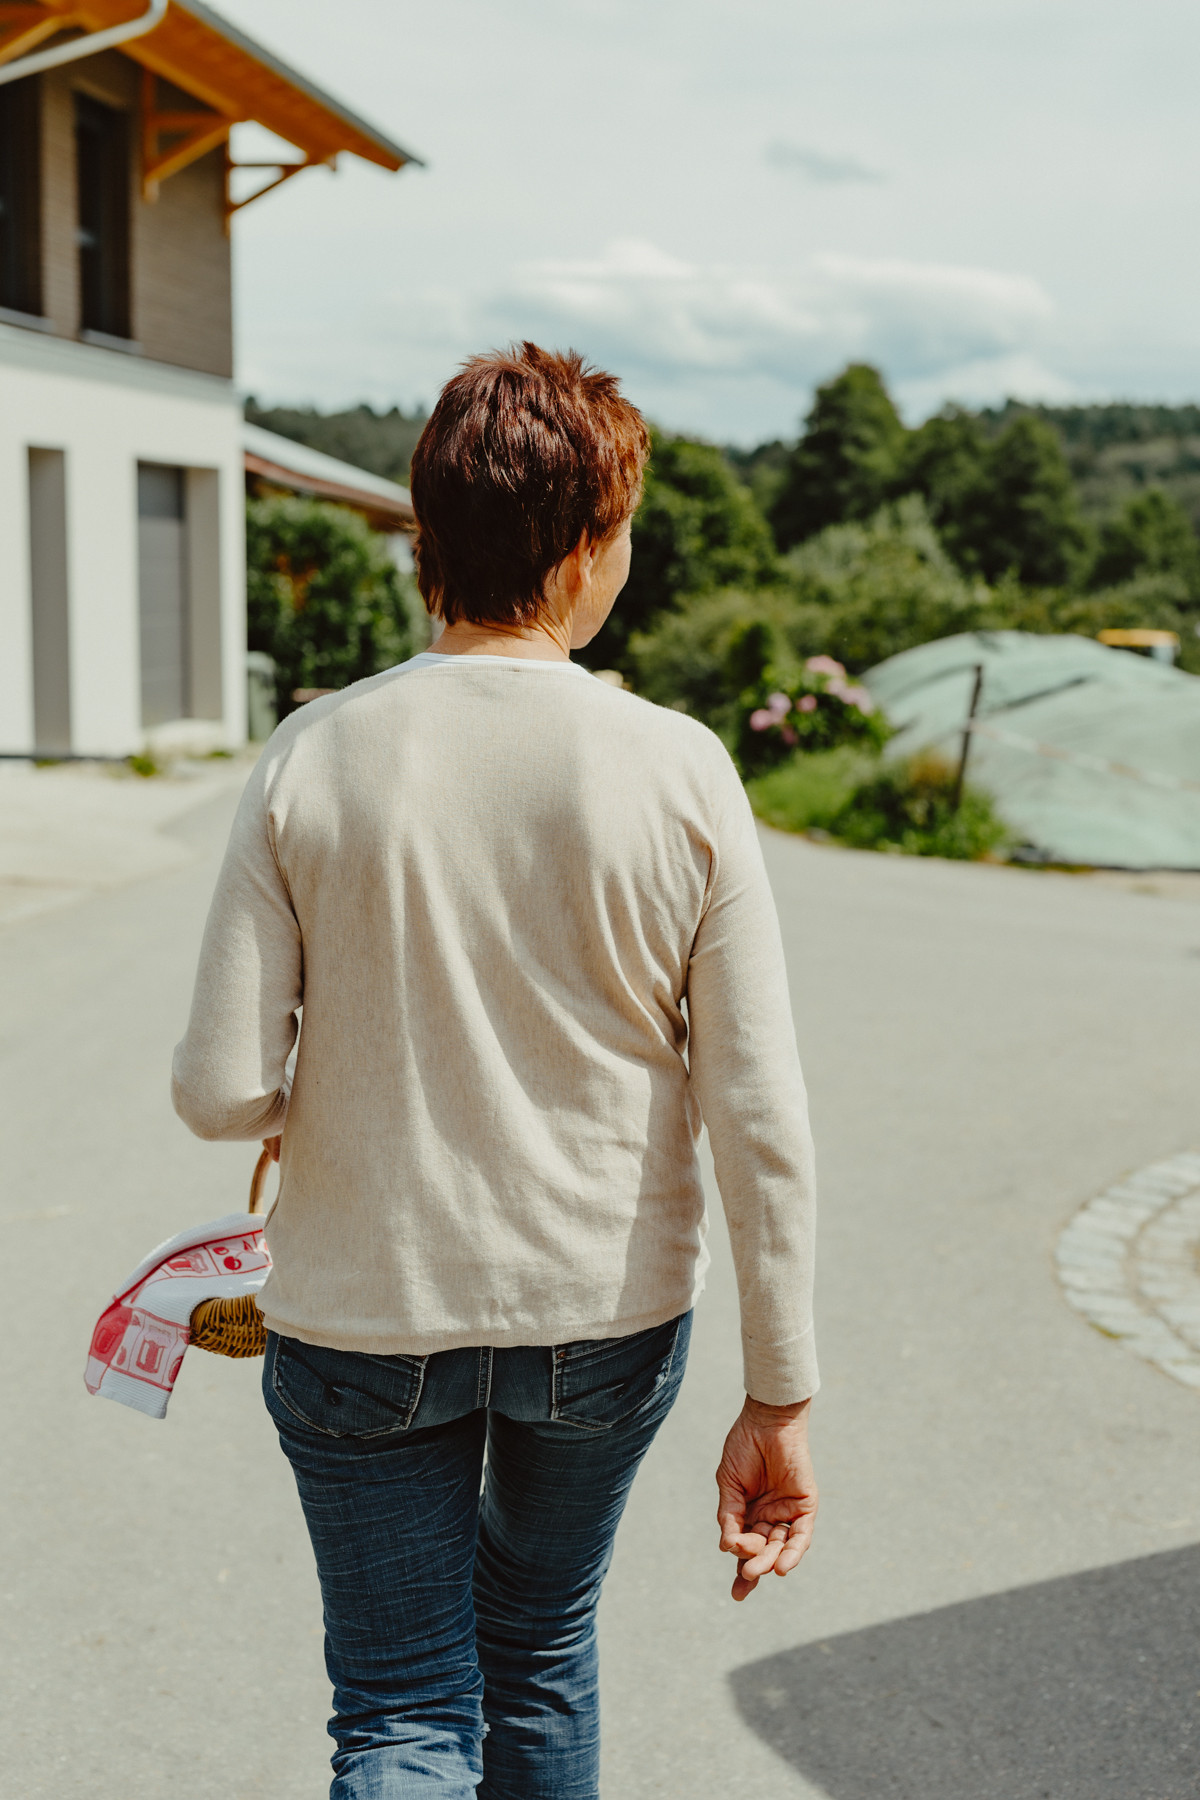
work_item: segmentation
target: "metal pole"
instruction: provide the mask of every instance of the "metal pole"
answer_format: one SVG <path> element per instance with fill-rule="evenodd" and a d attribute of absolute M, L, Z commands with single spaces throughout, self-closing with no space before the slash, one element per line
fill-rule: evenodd
<path fill-rule="evenodd" d="M 966 722 L 963 729 L 960 755 L 951 804 L 951 812 L 956 814 L 960 807 L 963 794 L 972 734 L 972 726 L 975 719 L 982 690 L 984 675 L 984 665 L 979 663 L 975 667 L 973 688 Z"/>

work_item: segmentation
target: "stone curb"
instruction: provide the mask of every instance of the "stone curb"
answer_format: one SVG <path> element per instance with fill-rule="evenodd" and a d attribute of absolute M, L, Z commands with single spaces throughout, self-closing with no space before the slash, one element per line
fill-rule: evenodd
<path fill-rule="evenodd" d="M 1056 1251 L 1057 1273 L 1068 1303 L 1096 1328 L 1184 1384 L 1200 1391 L 1200 1153 L 1187 1151 L 1130 1175 L 1084 1206 L 1063 1230 Z"/>

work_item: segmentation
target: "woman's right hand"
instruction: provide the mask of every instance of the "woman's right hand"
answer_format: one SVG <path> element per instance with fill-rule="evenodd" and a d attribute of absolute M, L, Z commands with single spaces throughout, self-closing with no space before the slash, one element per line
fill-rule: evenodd
<path fill-rule="evenodd" d="M 747 1397 L 743 1410 L 728 1435 L 716 1477 L 719 1491 L 720 1549 L 738 1557 L 738 1570 L 731 1589 L 734 1600 L 743 1600 L 769 1571 L 783 1577 L 797 1566 L 811 1543 L 818 1503 L 818 1493 L 808 1443 L 809 1399 L 792 1406 L 770 1406 Z"/>

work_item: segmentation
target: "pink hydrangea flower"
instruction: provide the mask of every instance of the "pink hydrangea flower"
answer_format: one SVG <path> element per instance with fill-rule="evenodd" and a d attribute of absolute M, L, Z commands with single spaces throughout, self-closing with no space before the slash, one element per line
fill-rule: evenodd
<path fill-rule="evenodd" d="M 834 659 L 826 655 L 818 655 L 808 659 L 805 666 L 808 671 L 815 674 L 823 674 L 835 678 L 844 678 L 846 673 L 845 667 Z"/>
<path fill-rule="evenodd" d="M 773 713 L 764 708 L 760 708 L 752 711 L 748 722 L 751 729 L 756 732 L 763 732 L 778 722 Z"/>
<path fill-rule="evenodd" d="M 818 703 L 816 694 L 805 694 L 797 701 L 797 711 L 807 714 L 815 711 Z"/>
<path fill-rule="evenodd" d="M 854 706 L 865 715 L 871 715 L 875 709 L 875 704 L 868 690 L 861 686 L 852 686 L 844 689 L 840 696 L 844 703 Z"/>
<path fill-rule="evenodd" d="M 787 694 L 780 692 L 774 692 L 767 698 L 767 709 L 775 721 L 782 720 L 790 710 L 792 704 L 791 699 Z"/>
<path fill-rule="evenodd" d="M 796 746 L 800 740 L 794 728 L 788 725 L 784 725 L 781 729 L 781 737 L 784 743 L 791 747 Z"/>

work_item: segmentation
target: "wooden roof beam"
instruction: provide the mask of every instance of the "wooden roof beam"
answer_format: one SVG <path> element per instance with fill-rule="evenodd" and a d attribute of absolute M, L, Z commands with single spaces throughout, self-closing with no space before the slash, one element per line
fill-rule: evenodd
<path fill-rule="evenodd" d="M 232 218 L 238 212 L 304 170 L 322 166 L 336 169 L 336 152 L 323 157 L 308 156 L 299 161 L 257 161 L 235 162 L 227 152 L 225 195 L 225 228 L 228 235 Z M 275 179 L 266 182 L 252 193 L 237 201 L 233 200 L 230 182 L 232 174 L 239 169 L 264 170 L 276 170 Z"/>
<path fill-rule="evenodd" d="M 209 109 L 161 110 L 157 103 L 157 77 L 148 69 L 142 69 L 141 123 L 142 129 L 142 198 L 151 203 L 157 199 L 161 182 L 226 141 L 234 120 L 227 115 Z"/>

